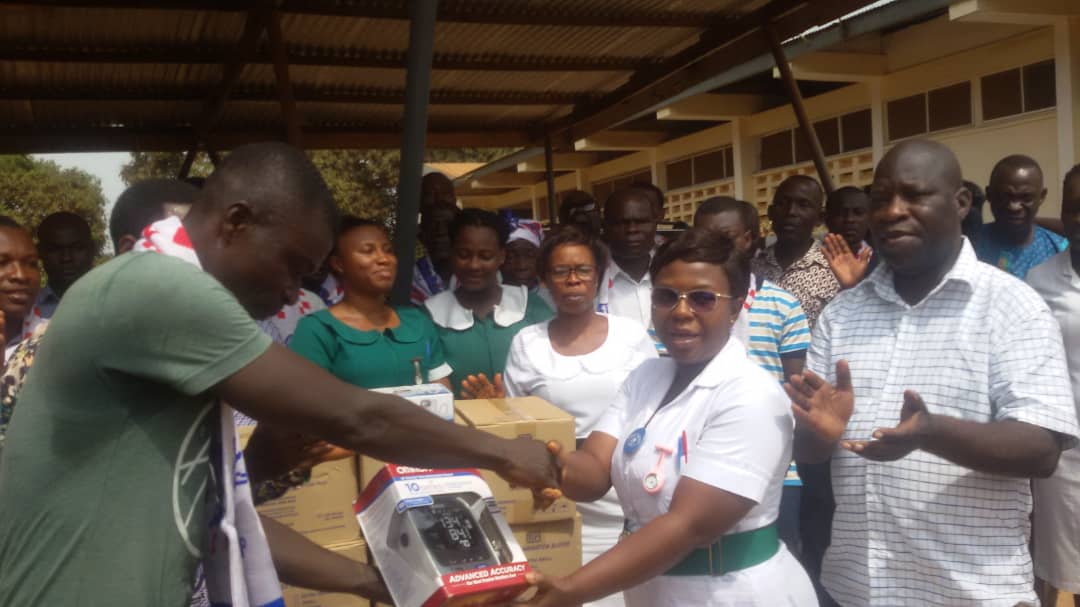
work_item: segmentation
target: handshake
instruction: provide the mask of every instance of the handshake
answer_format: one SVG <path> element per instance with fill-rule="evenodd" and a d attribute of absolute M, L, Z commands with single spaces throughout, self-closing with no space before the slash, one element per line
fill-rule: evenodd
<path fill-rule="evenodd" d="M 544 509 L 550 506 L 563 495 L 560 488 L 563 464 L 562 446 L 554 441 L 548 442 L 542 451 L 539 442 L 527 439 L 517 439 L 512 445 L 513 451 L 508 459 L 511 463 L 508 469 L 495 471 L 513 485 L 528 487 L 532 489 L 535 509 Z M 496 373 L 493 380 L 489 380 L 484 373 L 467 376 L 461 383 L 461 394 L 464 399 L 485 399 L 506 398 L 506 393 L 502 373 Z"/>

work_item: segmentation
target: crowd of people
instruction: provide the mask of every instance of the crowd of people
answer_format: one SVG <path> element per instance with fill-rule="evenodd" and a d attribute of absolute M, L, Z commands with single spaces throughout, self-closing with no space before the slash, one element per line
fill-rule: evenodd
<path fill-rule="evenodd" d="M 280 143 L 254 144 L 235 149 L 203 184 L 157 178 L 133 185 L 117 199 L 108 226 L 117 257 L 93 269 L 96 249 L 86 220 L 68 212 L 52 215 L 31 231 L 0 216 L 0 303 L 6 347 L 0 389 L 0 605 L 264 605 L 280 599 L 279 582 L 390 601 L 376 569 L 323 549 L 253 509 L 304 482 L 313 464 L 358 453 L 423 467 L 479 467 L 536 490 L 556 488 L 577 502 L 583 520 L 581 569 L 563 578 L 532 574 L 533 606 L 1002 606 L 1049 604 L 1058 591 L 1080 593 L 1080 430 L 1080 165 L 1063 179 L 1061 220 L 1037 218 L 1047 192 L 1040 166 L 1028 156 L 1006 156 L 993 168 L 985 191 L 965 180 L 956 156 L 940 143 L 911 139 L 892 148 L 877 165 L 871 186 L 826 192 L 813 177 L 797 174 L 778 185 L 766 212 L 772 234 L 764 234 L 756 206 L 727 196 L 704 200 L 689 229 L 659 237 L 665 196 L 654 184 L 634 183 L 599 203 L 584 191 L 564 194 L 555 225 L 457 206 L 451 181 L 437 172 L 423 177 L 417 263 L 399 268 L 389 227 L 379 218 L 340 217 L 325 183 L 304 153 Z M 547 445 L 525 438 L 507 440 L 441 420 L 376 388 L 440 382 L 461 398 L 539 396 L 575 417 L 577 445 Z M 235 424 L 249 416 L 259 423 L 243 453 L 235 447 Z M 396 276 L 411 272 L 410 304 L 389 303 Z M 797 494 L 783 490 L 794 462 L 803 488 Z M 981 222 L 981 200 L 988 200 L 993 222 Z"/>

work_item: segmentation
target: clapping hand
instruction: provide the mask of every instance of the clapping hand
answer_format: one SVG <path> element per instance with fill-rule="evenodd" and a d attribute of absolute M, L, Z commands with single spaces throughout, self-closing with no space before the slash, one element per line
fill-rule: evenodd
<path fill-rule="evenodd" d="M 464 399 L 480 399 L 503 398 L 507 397 L 503 381 L 502 373 L 496 373 L 494 377 L 494 384 L 489 380 L 483 372 L 476 375 L 469 375 L 462 381 L 461 394 Z"/>
<path fill-rule="evenodd" d="M 856 285 L 865 275 L 869 264 L 872 252 L 870 248 L 865 246 L 857 256 L 852 252 L 847 242 L 841 235 L 829 233 L 825 237 L 823 243 L 823 253 L 833 272 L 842 288 L 847 289 Z"/>
<path fill-rule="evenodd" d="M 841 439 L 852 414 L 854 405 L 854 397 L 849 366 L 845 360 L 839 360 L 836 365 L 836 386 L 832 385 L 811 371 L 793 375 L 784 387 L 792 401 L 792 411 L 799 425 L 813 432 L 824 443 L 835 444 Z"/>
<path fill-rule="evenodd" d="M 876 461 L 895 461 L 922 447 L 929 432 L 932 417 L 920 395 L 916 391 L 909 390 L 904 392 L 904 403 L 901 411 L 900 422 L 896 427 L 876 429 L 872 434 L 873 441 L 843 441 L 841 447 L 865 458 Z"/>

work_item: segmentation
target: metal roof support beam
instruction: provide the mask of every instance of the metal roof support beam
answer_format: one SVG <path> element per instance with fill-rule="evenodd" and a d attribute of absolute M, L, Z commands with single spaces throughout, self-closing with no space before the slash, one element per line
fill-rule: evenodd
<path fill-rule="evenodd" d="M 63 87 L 18 86 L 0 88 L 0 99 L 12 100 L 61 101 L 150 101 L 173 102 L 202 100 L 216 93 L 217 86 L 209 93 L 189 87 L 158 87 L 97 89 L 84 87 Z M 484 105 L 535 106 L 568 105 L 595 97 L 591 93 L 583 92 L 503 91 L 435 90 L 430 93 L 429 105 Z M 292 87 L 294 100 L 301 102 L 395 105 L 404 103 L 405 92 L 400 89 L 335 89 L 308 85 Z M 247 85 L 230 90 L 229 99 L 237 101 L 271 102 L 280 100 L 277 91 L 264 86 Z"/>
<path fill-rule="evenodd" d="M 806 111 L 802 96 L 783 50 L 781 41 L 772 27 L 766 27 L 766 31 L 774 59 L 790 97 L 790 102 L 798 122 L 810 145 L 813 161 L 826 194 L 830 194 L 835 189 L 826 162 L 825 156 L 819 139 Z"/>
<path fill-rule="evenodd" d="M 494 0 L 479 2 L 472 0 L 443 0 L 444 7 L 439 12 L 439 20 L 445 22 L 514 25 L 542 25 L 580 27 L 641 27 L 645 28 L 666 27 L 700 28 L 707 17 L 698 12 L 654 10 L 600 10 L 588 7 L 586 3 L 570 4 L 559 10 L 531 6 L 531 3 Z M 339 0 L 282 0 L 276 4 L 283 13 L 379 19 L 409 20 L 413 13 L 411 0 L 406 7 L 404 2 L 343 2 Z M 249 0 L 155 0 L 150 6 L 143 0 L 18 0 L 18 4 L 31 4 L 35 6 L 137 9 L 238 12 L 246 10 L 250 5 Z"/>
<path fill-rule="evenodd" d="M 275 84 L 284 122 L 286 139 L 292 146 L 303 147 L 302 136 L 301 119 L 297 109 L 290 77 L 288 60 L 278 12 L 268 8 L 261 11 L 264 20 L 272 58 L 275 77 Z"/>
<path fill-rule="evenodd" d="M 179 174 L 181 178 L 187 176 L 193 163 L 200 144 L 205 141 L 210 130 L 220 117 L 231 90 L 238 80 L 247 61 L 254 51 L 259 38 L 265 29 L 265 22 L 254 12 L 249 12 L 235 53 L 223 67 L 222 79 L 219 84 L 208 98 L 195 126 L 194 141 L 186 155 Z"/>
<path fill-rule="evenodd" d="M 234 51 L 232 47 L 185 45 L 140 46 L 114 45 L 87 46 L 80 41 L 45 43 L 29 41 L 7 41 L 0 45 L 0 61 L 63 63 L 160 64 L 204 65 L 218 65 L 227 61 Z M 554 56 L 436 53 L 433 58 L 433 70 L 541 72 L 608 72 L 633 71 L 658 64 L 660 60 L 654 57 L 624 57 Z M 404 69 L 407 53 L 388 49 L 333 47 L 314 47 L 298 44 L 286 44 L 287 62 L 293 66 L 373 68 Z M 267 65 L 274 63 L 267 48 L 260 48 L 249 63 Z"/>
<path fill-rule="evenodd" d="M 415 257 L 415 244 L 417 240 L 418 216 L 420 210 L 421 184 L 427 125 L 428 101 L 430 92 L 434 34 L 439 0 L 408 0 L 410 23 L 409 47 L 408 51 L 404 115 L 404 134 L 402 142 L 398 190 L 399 201 L 394 236 L 394 249 L 399 263 L 392 298 L 396 304 L 409 303 Z"/>
<path fill-rule="evenodd" d="M 83 152 L 108 152 L 143 151 L 184 152 L 190 149 L 191 129 L 169 127 L 158 128 L 110 127 L 47 129 L 0 129 L 0 154 Z M 314 128 L 309 126 L 304 132 L 304 146 L 308 149 L 398 149 L 403 137 L 400 131 L 373 130 L 369 127 L 356 127 Z M 428 148 L 469 148 L 516 147 L 530 145 L 531 134 L 521 130 L 485 130 L 481 131 L 435 131 L 427 133 L 426 144 Z M 208 135 L 204 149 L 227 150 L 248 143 L 270 140 L 280 137 L 280 130 L 274 126 L 247 130 L 218 130 Z M 483 174 L 490 174 L 489 164 L 477 170 Z M 502 168 L 513 168 L 517 162 L 512 162 Z M 542 147 L 537 153 L 542 154 Z"/>

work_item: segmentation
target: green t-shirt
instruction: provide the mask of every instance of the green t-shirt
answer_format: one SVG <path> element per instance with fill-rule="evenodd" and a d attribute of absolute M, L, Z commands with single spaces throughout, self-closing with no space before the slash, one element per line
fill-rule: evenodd
<path fill-rule="evenodd" d="M 189 263 L 154 253 L 128 253 L 90 272 L 66 293 L 44 337 L 13 414 L 0 467 L 0 605 L 40 605 L 132 607 L 189 605 L 195 566 L 203 550 L 207 527 L 205 502 L 210 468 L 210 437 L 219 427 L 219 414 L 209 390 L 265 352 L 271 343 L 232 295 L 211 276 Z"/>
<path fill-rule="evenodd" d="M 483 373 L 490 379 L 504 371 L 512 339 L 520 329 L 552 318 L 553 314 L 550 308 L 539 296 L 527 292 L 524 287 L 514 287 L 503 285 L 503 301 L 492 314 L 476 320 L 471 313 L 458 304 L 453 292 L 445 291 L 426 301 L 425 306 L 436 325 L 447 361 L 453 369 L 451 380 L 455 396 L 460 396 L 461 381 L 469 374 Z"/>
<path fill-rule="evenodd" d="M 361 331 L 347 325 L 333 316 L 329 310 L 322 310 L 301 319 L 289 344 L 290 348 L 342 380 L 364 388 L 378 388 L 411 385 L 415 383 L 414 359 L 419 359 L 424 382 L 447 376 L 449 371 L 435 326 L 425 314 L 411 305 L 395 308 L 400 321 L 399 326 L 385 331 Z"/>

